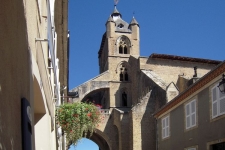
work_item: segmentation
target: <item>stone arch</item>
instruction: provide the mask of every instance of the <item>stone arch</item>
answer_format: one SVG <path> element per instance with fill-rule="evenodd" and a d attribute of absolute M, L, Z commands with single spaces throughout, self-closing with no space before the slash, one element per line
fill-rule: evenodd
<path fill-rule="evenodd" d="M 110 144 L 110 140 L 108 136 L 103 132 L 98 129 L 96 129 L 94 133 L 93 131 L 93 135 L 90 137 L 90 141 L 91 140 L 96 143 L 99 147 L 99 150 L 112 150 L 112 145 Z"/>
<path fill-rule="evenodd" d="M 131 43 L 130 39 L 126 36 L 122 35 L 123 36 L 119 36 L 116 41 L 115 46 L 116 44 L 115 50 L 115 54 L 130 54 L 131 52 Z"/>
<path fill-rule="evenodd" d="M 103 91 L 103 90 L 107 90 L 110 88 L 106 87 L 100 87 L 95 89 L 88 91 L 90 92 L 87 92 L 80 97 L 79 96 L 80 100 L 80 101 L 84 102 L 88 97 L 89 96 L 93 94 L 93 93 L 97 93 Z"/>

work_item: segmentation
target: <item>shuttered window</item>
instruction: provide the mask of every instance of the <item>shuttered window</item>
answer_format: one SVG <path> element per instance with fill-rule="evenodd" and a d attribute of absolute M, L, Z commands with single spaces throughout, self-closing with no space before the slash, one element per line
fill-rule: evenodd
<path fill-rule="evenodd" d="M 170 125 L 169 120 L 169 116 L 165 117 L 162 119 L 162 139 L 169 137 L 170 133 L 169 132 L 169 123 Z"/>
<path fill-rule="evenodd" d="M 186 122 L 186 129 L 188 129 L 192 127 L 196 126 L 196 100 L 192 100 L 192 101 L 186 104 L 185 107 Z"/>
<path fill-rule="evenodd" d="M 216 85 L 216 86 L 212 88 L 211 92 L 212 102 L 212 118 L 214 118 L 221 115 L 225 114 L 225 94 L 220 92 L 219 88 L 217 86 L 219 85 Z"/>

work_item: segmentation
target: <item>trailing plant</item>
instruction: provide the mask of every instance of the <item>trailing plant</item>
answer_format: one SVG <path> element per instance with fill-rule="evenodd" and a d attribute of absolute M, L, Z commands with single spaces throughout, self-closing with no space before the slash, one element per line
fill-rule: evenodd
<path fill-rule="evenodd" d="M 92 103 L 85 103 L 79 102 L 81 103 L 67 103 L 60 106 L 56 111 L 56 121 L 61 127 L 66 135 L 67 141 L 69 145 L 72 144 L 76 145 L 76 144 L 82 137 L 86 137 L 88 132 L 90 132 L 90 136 L 92 135 L 94 130 L 98 125 L 100 122 L 100 117 L 99 108 L 97 107 Z"/>

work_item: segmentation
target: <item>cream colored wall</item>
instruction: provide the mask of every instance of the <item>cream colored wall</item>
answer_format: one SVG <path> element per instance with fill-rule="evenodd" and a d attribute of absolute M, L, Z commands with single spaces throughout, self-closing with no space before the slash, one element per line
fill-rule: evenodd
<path fill-rule="evenodd" d="M 35 38 L 47 39 L 47 8 L 45 0 L 37 0 L 33 1 L 25 0 L 13 0 L 11 1 L 3 1 L 0 6 L 0 15 L 1 13 L 0 22 L 1 22 L 0 27 L 0 69 L 2 70 L 0 73 L 0 149 L 12 149 L 20 150 L 22 149 L 21 116 L 21 98 L 26 98 L 30 103 L 32 110 L 32 126 L 33 124 L 32 133 L 32 149 L 39 149 L 40 147 L 44 150 L 56 150 L 56 136 L 54 126 L 55 106 L 55 102 L 53 99 L 53 87 L 54 85 L 49 76 L 48 65 L 48 43 L 46 42 L 35 41 Z M 38 9 L 39 2 L 41 2 L 40 9 Z M 42 135 L 45 139 L 43 141 Z"/>
<path fill-rule="evenodd" d="M 111 22 L 107 24 L 107 42 L 105 45 L 107 44 L 107 46 L 104 46 L 103 53 L 108 53 L 108 63 L 107 63 L 110 76 L 109 81 L 113 81 L 111 82 L 110 83 L 110 92 L 109 90 L 110 98 L 110 107 L 120 107 L 121 105 L 121 89 L 126 88 L 128 92 L 127 94 L 128 96 L 128 106 L 131 106 L 132 102 L 131 97 L 131 83 L 127 83 L 121 84 L 122 82 L 119 81 L 120 68 L 120 64 L 124 61 L 127 62 L 128 66 L 130 66 L 128 62 L 131 55 L 137 57 L 140 55 L 139 44 L 139 27 L 136 26 L 132 28 L 135 31 L 130 34 L 128 33 L 116 33 L 115 30 L 114 23 Z M 116 43 L 117 39 L 121 36 L 126 36 L 130 41 L 131 46 L 129 52 L 130 50 L 130 54 L 119 54 L 118 49 L 118 45 L 116 45 Z M 131 72 L 130 68 L 129 68 L 130 74 Z M 130 80 L 131 78 L 131 74 L 130 75 Z"/>
<path fill-rule="evenodd" d="M 39 89 L 34 89 L 34 93 L 41 91 L 42 96 L 37 100 L 43 102 L 42 108 L 40 107 L 36 109 L 44 109 L 46 114 L 40 114 L 39 115 L 39 111 L 34 112 L 34 120 L 38 121 L 34 123 L 34 128 L 35 149 L 51 150 L 55 149 L 56 145 L 51 145 L 57 143 L 53 142 L 56 140 L 55 129 L 50 125 L 53 123 L 55 114 L 54 109 L 55 109 L 55 105 L 53 97 L 53 90 L 54 84 L 52 78 L 49 74 L 48 63 L 48 42 L 42 41 L 36 41 L 35 38 L 44 39 L 48 39 L 47 34 L 47 1 L 42 0 L 36 1 L 31 1 L 25 0 L 24 2 L 27 30 L 28 46 L 30 50 L 33 59 L 32 63 L 33 65 L 32 69 L 35 77 L 39 76 Z M 41 119 L 36 117 L 42 115 Z M 51 69 L 50 72 L 53 74 Z"/>
<path fill-rule="evenodd" d="M 35 146 L 36 150 L 50 150 L 52 149 L 52 145 L 50 144 L 52 144 L 51 139 L 52 139 L 51 134 L 51 119 L 49 115 L 50 114 L 46 114 L 36 123 L 35 128 L 34 126 L 36 132 L 35 133 Z"/>
<path fill-rule="evenodd" d="M 198 67 L 197 72 L 199 77 L 201 77 L 210 71 L 216 65 L 212 65 L 205 63 L 199 63 L 183 61 L 171 60 L 156 59 L 146 58 L 142 58 L 144 57 L 140 58 L 140 69 L 152 70 L 153 71 L 161 77 L 167 84 L 167 85 L 173 82 L 176 84 L 178 79 L 178 76 L 182 76 L 188 79 L 190 79 L 193 77 L 194 73 L 194 66 L 196 66 Z"/>

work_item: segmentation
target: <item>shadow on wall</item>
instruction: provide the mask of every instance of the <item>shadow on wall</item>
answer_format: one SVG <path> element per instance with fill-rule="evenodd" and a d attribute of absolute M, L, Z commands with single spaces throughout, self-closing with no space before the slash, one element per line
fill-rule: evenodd
<path fill-rule="evenodd" d="M 2 139 L 2 136 L 1 136 L 3 132 L 3 125 L 4 127 L 2 120 L 2 114 L 0 111 L 0 150 L 6 150 L 6 146 L 4 144 L 4 139 Z M 10 138 L 11 150 L 14 150 L 14 139 L 12 138 Z"/>
<path fill-rule="evenodd" d="M 106 113 L 102 113 L 101 120 L 102 118 L 102 121 L 99 126 L 93 134 L 89 139 L 96 143 L 99 147 L 99 150 L 110 150 L 119 149 L 118 145 L 118 130 L 116 126 L 114 125 L 113 120 L 113 113 L 108 114 Z M 105 90 L 108 91 L 108 89 L 100 89 L 93 91 L 87 95 L 83 98 L 82 102 L 91 102 L 95 104 L 96 105 L 101 105 L 102 95 L 101 91 Z M 89 137 L 87 134 L 87 138 Z"/>
<path fill-rule="evenodd" d="M 142 146 L 142 150 L 156 149 L 156 123 L 153 114 L 154 113 L 158 110 L 164 105 L 166 104 L 166 91 L 164 90 L 156 84 L 144 74 L 141 75 L 143 81 L 145 81 L 143 86 L 147 86 L 151 85 L 151 92 L 149 93 L 149 97 L 146 96 L 144 101 L 147 102 L 142 106 L 146 107 L 141 122 L 141 130 Z"/>

